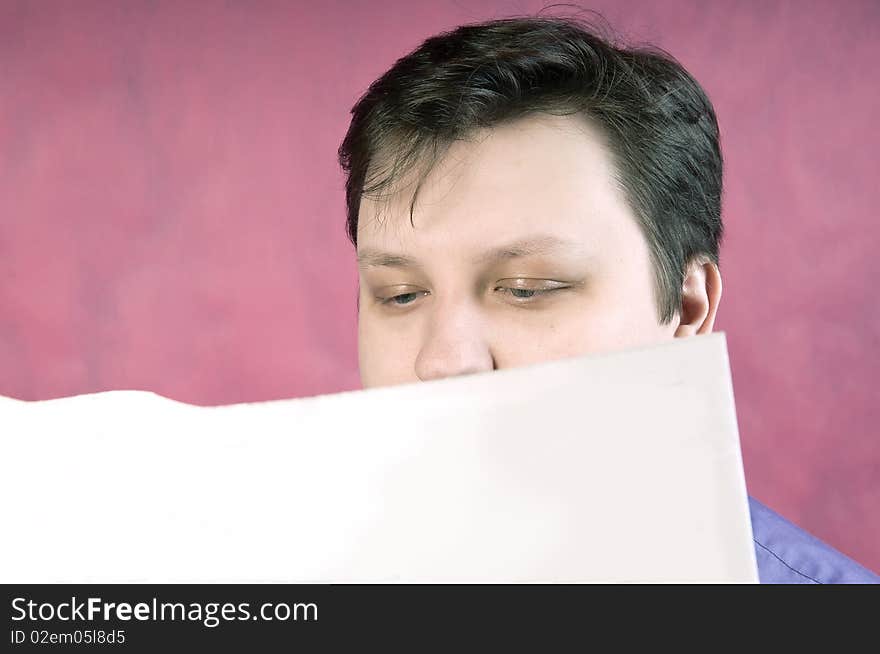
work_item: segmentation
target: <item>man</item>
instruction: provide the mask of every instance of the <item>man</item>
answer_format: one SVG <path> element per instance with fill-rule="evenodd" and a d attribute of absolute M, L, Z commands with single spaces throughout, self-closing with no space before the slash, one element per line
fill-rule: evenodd
<path fill-rule="evenodd" d="M 352 123 L 338 154 L 347 177 L 348 234 L 357 249 L 360 277 L 358 338 L 361 376 L 364 388 L 435 379 L 655 343 L 711 332 L 723 289 L 717 258 L 721 235 L 722 162 L 715 111 L 699 84 L 671 56 L 654 49 L 619 49 L 574 20 L 541 17 L 502 20 L 462 27 L 429 39 L 376 80 L 352 110 Z M 875 575 L 751 499 L 749 499 L 761 582 L 819 583 L 880 581 Z"/>

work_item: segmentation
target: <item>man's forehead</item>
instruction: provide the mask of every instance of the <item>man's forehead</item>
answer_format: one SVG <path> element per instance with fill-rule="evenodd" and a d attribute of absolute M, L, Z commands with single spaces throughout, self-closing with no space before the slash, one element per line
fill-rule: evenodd
<path fill-rule="evenodd" d="M 406 164 L 394 158 L 405 151 L 396 151 L 393 143 L 379 149 L 368 171 L 367 179 L 374 192 L 366 193 L 361 200 L 359 223 L 386 222 L 389 217 L 398 220 L 408 216 L 412 200 L 417 197 L 421 205 L 429 195 L 432 203 L 442 201 L 450 192 L 473 188 L 477 195 L 484 196 L 483 190 L 511 190 L 534 181 L 535 186 L 542 187 L 546 176 L 574 169 L 578 172 L 588 172 L 591 177 L 602 177 L 611 172 L 611 161 L 601 134 L 583 116 L 534 114 L 491 127 L 479 129 L 437 148 L 433 156 L 426 153 L 416 156 Z M 377 190 L 374 184 L 378 179 L 381 183 Z"/>
<path fill-rule="evenodd" d="M 358 224 L 358 264 L 362 269 L 419 267 L 419 258 L 454 256 L 456 263 L 482 264 L 544 255 L 585 254 L 588 241 L 596 241 L 598 225 L 590 225 L 616 201 L 601 146 L 586 135 L 584 124 L 570 117 L 543 117 L 518 121 L 489 131 L 498 135 L 495 145 L 485 136 L 451 146 L 422 179 L 410 176 L 382 195 L 362 198 Z"/>

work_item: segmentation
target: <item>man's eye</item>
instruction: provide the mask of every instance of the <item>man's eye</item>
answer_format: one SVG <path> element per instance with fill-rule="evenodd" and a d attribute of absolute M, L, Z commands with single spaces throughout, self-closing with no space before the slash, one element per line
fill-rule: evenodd
<path fill-rule="evenodd" d="M 541 289 L 528 289 L 512 287 L 498 287 L 494 290 L 506 292 L 514 299 L 519 300 L 528 301 L 540 296 L 546 295 L 569 287 L 566 286 Z"/>
<path fill-rule="evenodd" d="M 409 293 L 402 294 L 381 300 L 381 304 L 385 305 L 402 306 L 406 306 L 413 303 L 420 292 L 411 292 Z"/>
<path fill-rule="evenodd" d="M 523 299 L 529 299 L 537 295 L 547 292 L 548 291 L 526 289 L 514 288 L 505 288 L 501 287 L 500 286 L 501 290 L 505 290 L 509 291 L 512 296 L 516 298 Z M 551 290 L 556 290 L 554 289 L 548 289 Z"/>
<path fill-rule="evenodd" d="M 563 286 L 544 289 L 529 289 L 498 286 L 494 290 L 509 294 L 513 298 L 523 302 L 531 300 L 539 296 L 546 295 L 558 290 L 562 290 L 569 287 Z M 396 295 L 385 299 L 380 299 L 381 305 L 388 305 L 396 307 L 404 307 L 413 304 L 420 294 L 426 294 L 425 290 Z"/>

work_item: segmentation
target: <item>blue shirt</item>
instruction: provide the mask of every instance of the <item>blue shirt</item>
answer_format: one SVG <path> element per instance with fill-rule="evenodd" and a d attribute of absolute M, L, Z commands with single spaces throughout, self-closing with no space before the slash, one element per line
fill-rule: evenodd
<path fill-rule="evenodd" d="M 788 521 L 749 496 L 749 505 L 760 583 L 806 584 L 863 583 L 880 583 L 880 577 Z"/>

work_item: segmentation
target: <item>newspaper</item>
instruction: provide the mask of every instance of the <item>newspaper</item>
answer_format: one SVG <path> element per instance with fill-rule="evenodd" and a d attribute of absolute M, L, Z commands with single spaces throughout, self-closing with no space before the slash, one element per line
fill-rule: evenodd
<path fill-rule="evenodd" d="M 4 534 L 0 542 L 0 583 L 190 582 L 550 582 L 758 582 L 725 337 L 719 332 L 634 350 L 551 361 L 529 366 L 418 383 L 287 400 L 208 407 L 192 406 L 145 391 L 120 390 L 35 402 L 0 397 L 0 510 Z"/>

